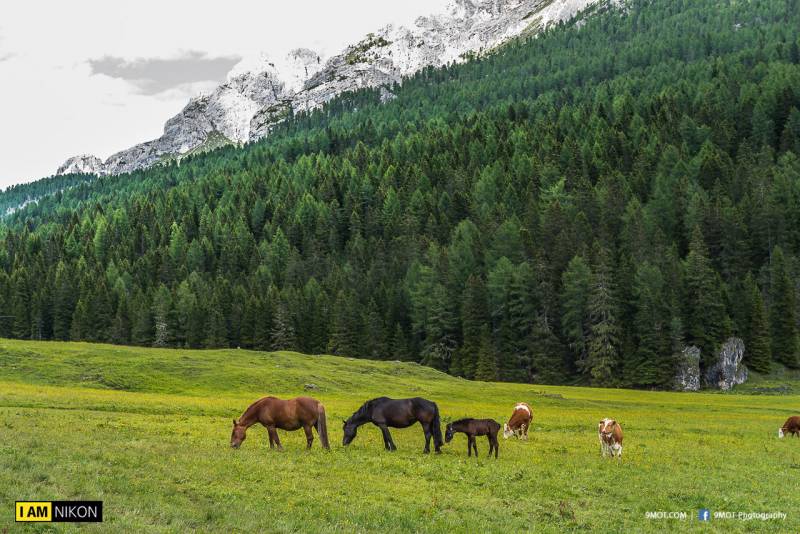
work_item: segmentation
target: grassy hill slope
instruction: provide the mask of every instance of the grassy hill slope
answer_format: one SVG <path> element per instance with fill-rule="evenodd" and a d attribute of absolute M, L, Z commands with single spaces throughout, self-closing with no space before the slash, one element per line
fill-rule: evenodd
<path fill-rule="evenodd" d="M 704 524 L 696 520 L 697 509 L 706 507 L 714 511 L 783 511 L 789 514 L 785 522 L 757 522 L 756 527 L 778 532 L 800 529 L 794 494 L 786 485 L 800 470 L 800 440 L 777 440 L 776 428 L 800 406 L 800 397 L 693 394 L 468 382 L 413 364 L 282 353 L 145 349 L 101 345 L 0 340 L 0 501 L 6 511 L 0 517 L 0 529 L 13 526 L 12 501 L 30 499 L 103 499 L 107 523 L 82 527 L 87 531 L 233 532 L 346 531 L 539 531 L 590 530 L 651 531 L 669 529 L 750 531 L 755 523 L 730 520 Z M 486 440 L 479 441 L 480 459 L 467 458 L 463 435 L 445 447 L 442 456 L 422 456 L 423 435 L 419 427 L 392 431 L 400 451 L 384 453 L 378 430 L 365 426 L 349 449 L 341 448 L 341 421 L 365 400 L 383 394 L 391 396 L 423 396 L 437 401 L 445 421 L 467 415 L 506 420 L 515 401 L 529 401 L 536 414 L 529 442 L 501 441 L 499 460 L 488 460 Z M 229 449 L 230 420 L 261 395 L 296 396 L 307 392 L 327 404 L 333 449 L 305 451 L 302 433 L 280 433 L 286 452 L 268 451 L 266 431 L 254 426 L 240 451 Z M 617 417 L 626 432 L 624 460 L 618 463 L 601 459 L 596 434 L 597 421 L 604 416 Z M 646 511 L 685 511 L 688 520 L 646 520 Z M 320 389 L 305 392 L 306 383 Z"/>

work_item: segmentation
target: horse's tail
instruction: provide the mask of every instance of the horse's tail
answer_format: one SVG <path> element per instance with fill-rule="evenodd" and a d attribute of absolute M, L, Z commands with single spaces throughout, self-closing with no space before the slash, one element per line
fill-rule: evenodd
<path fill-rule="evenodd" d="M 329 441 L 328 437 L 327 426 L 326 414 L 324 406 L 321 402 L 318 402 L 318 407 L 317 430 L 322 446 L 326 449 L 330 449 Z"/>
<path fill-rule="evenodd" d="M 434 402 L 434 416 L 432 424 L 433 430 L 434 443 L 436 447 L 441 447 L 443 444 L 443 435 L 442 437 L 440 418 L 438 406 Z"/>

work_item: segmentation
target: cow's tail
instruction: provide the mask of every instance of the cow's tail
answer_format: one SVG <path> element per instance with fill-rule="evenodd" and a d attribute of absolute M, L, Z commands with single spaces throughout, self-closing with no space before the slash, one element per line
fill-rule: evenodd
<path fill-rule="evenodd" d="M 439 411 L 438 407 L 434 402 L 434 416 L 432 424 L 432 428 L 434 440 L 434 444 L 437 449 L 443 445 L 443 438 L 441 430 L 441 425 Z"/>
<path fill-rule="evenodd" d="M 318 416 L 316 425 L 318 434 L 323 448 L 330 449 L 327 427 L 327 422 L 325 409 L 323 403 L 318 403 Z"/>

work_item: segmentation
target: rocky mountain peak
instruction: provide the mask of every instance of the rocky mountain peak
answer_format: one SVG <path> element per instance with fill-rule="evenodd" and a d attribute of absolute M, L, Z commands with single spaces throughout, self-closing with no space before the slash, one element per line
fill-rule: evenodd
<path fill-rule="evenodd" d="M 261 139 L 293 111 L 308 111 L 320 107 L 341 93 L 369 87 L 381 87 L 381 102 L 394 99 L 389 87 L 423 68 L 464 61 L 471 53 L 482 53 L 495 48 L 517 36 L 535 33 L 553 23 L 570 18 L 596 0 L 454 0 L 443 13 L 419 18 L 410 27 L 387 25 L 328 59 L 308 48 L 295 48 L 284 57 L 274 58 L 263 54 L 257 58 L 243 61 L 233 68 L 226 81 L 209 94 L 193 98 L 177 116 L 167 120 L 162 137 L 114 154 L 104 162 L 93 156 L 84 155 L 71 158 L 56 173 L 93 172 L 97 174 L 118 174 L 130 172 L 226 143 L 241 143 Z"/>

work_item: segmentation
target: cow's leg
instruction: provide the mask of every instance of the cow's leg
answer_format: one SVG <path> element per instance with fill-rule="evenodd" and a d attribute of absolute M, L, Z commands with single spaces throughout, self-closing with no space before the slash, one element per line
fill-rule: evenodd
<path fill-rule="evenodd" d="M 495 457 L 497 460 L 499 453 L 499 443 L 496 434 L 492 435 L 491 436 L 491 433 L 489 437 L 491 442 L 494 447 L 494 451 Z M 490 456 L 491 454 L 491 448 L 490 450 Z"/>
<path fill-rule="evenodd" d="M 522 439 L 527 441 L 528 437 L 527 430 L 528 430 L 528 426 L 527 424 L 523 424 L 521 428 L 522 428 Z"/>
<path fill-rule="evenodd" d="M 273 434 L 269 427 L 267 427 L 268 432 L 270 449 L 273 449 L 274 447 L 274 443 Z"/>
<path fill-rule="evenodd" d="M 305 432 L 307 441 L 307 449 L 311 449 L 313 441 L 313 436 L 312 427 L 307 424 L 303 427 Z"/>
<path fill-rule="evenodd" d="M 477 440 L 475 436 L 473 434 L 471 437 L 472 445 L 476 458 L 478 458 Z"/>

